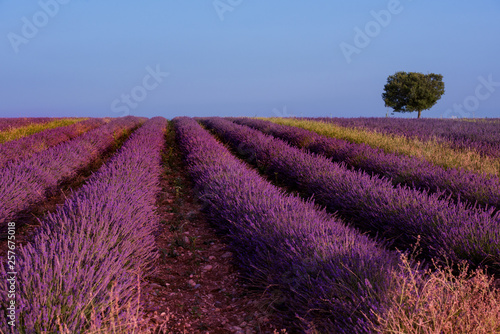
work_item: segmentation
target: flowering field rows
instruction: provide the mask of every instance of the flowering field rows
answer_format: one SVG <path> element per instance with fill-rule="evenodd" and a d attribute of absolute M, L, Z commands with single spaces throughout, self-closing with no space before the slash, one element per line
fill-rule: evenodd
<path fill-rule="evenodd" d="M 394 242 L 397 247 L 409 248 L 419 239 L 429 257 L 455 261 L 464 260 L 469 261 L 472 265 L 489 264 L 491 270 L 498 272 L 500 268 L 500 213 L 493 214 L 493 208 L 482 210 L 460 202 L 454 203 L 436 194 L 430 194 L 426 192 L 399 186 L 394 187 L 389 180 L 369 175 L 361 171 L 351 171 L 342 164 L 333 163 L 325 157 L 311 154 L 290 146 L 284 142 L 247 127 L 238 125 L 222 119 L 213 118 L 201 121 L 207 128 L 212 129 L 235 149 L 245 147 L 244 158 L 248 157 L 248 151 L 252 154 L 250 161 L 254 163 L 268 176 L 278 175 L 287 185 L 296 189 L 307 197 L 313 196 L 316 202 L 324 206 L 332 212 L 337 212 L 359 228 L 382 236 Z"/>
<path fill-rule="evenodd" d="M 495 176 L 490 176 L 469 171 L 458 168 L 446 168 L 433 164 L 427 160 L 393 153 L 387 153 L 380 149 L 369 146 L 365 144 L 352 143 L 346 140 L 323 136 L 311 131 L 301 128 L 282 125 L 267 121 L 247 118 L 233 119 L 236 123 L 249 126 L 281 139 L 294 146 L 306 149 L 310 151 L 327 157 L 336 162 L 343 162 L 346 166 L 387 177 L 391 180 L 394 185 L 401 184 L 417 189 L 425 189 L 434 193 L 441 191 L 457 200 L 467 201 L 472 204 L 476 203 L 486 206 L 500 207 L 500 179 Z"/>
<path fill-rule="evenodd" d="M 317 118 L 316 120 L 334 123 L 343 126 L 371 130 L 386 134 L 402 136 L 409 138 L 417 138 L 423 140 L 435 140 L 452 148 L 465 149 L 471 148 L 485 155 L 500 157 L 500 120 L 496 119 L 485 119 L 468 121 L 464 120 L 457 120 L 453 121 L 438 119 L 417 119 L 410 122 L 397 118 L 384 119 L 378 118 Z"/>
<path fill-rule="evenodd" d="M 79 169 L 83 168 L 100 155 L 115 142 L 116 137 L 121 133 L 128 131 L 139 125 L 143 120 L 132 117 L 118 119 L 88 132 L 74 139 L 36 153 L 25 159 L 13 160 L 0 170 L 0 228 L 15 217 L 20 212 L 27 209 L 32 205 L 41 201 L 49 195 L 51 190 L 55 188 L 64 180 L 75 176 Z"/>
<path fill-rule="evenodd" d="M 453 168 L 462 169 L 478 173 L 500 177 L 500 159 L 494 154 L 484 154 L 474 148 L 469 146 L 458 148 L 450 144 L 451 140 L 438 140 L 433 137 L 422 139 L 416 137 L 393 134 L 388 134 L 361 128 L 355 128 L 347 126 L 343 126 L 329 121 L 308 120 L 284 118 L 271 118 L 270 120 L 279 124 L 297 126 L 317 133 L 326 136 L 345 140 L 352 143 L 365 144 L 375 148 L 383 149 L 387 153 L 393 153 L 400 155 L 409 156 L 425 160 L 433 164 L 447 168 Z M 427 123 L 427 131 L 432 132 L 434 128 L 432 123 Z M 487 121 L 498 127 L 498 121 Z M 495 153 L 495 148 L 491 150 Z"/>
<path fill-rule="evenodd" d="M 191 178 L 205 217 L 227 241 L 243 279 L 288 323 L 290 332 L 319 333 L 442 333 L 500 333 L 500 298 L 492 282 L 500 273 L 500 181 L 495 175 L 439 165 L 429 160 L 404 155 L 294 127 L 254 119 L 238 118 L 180 118 L 172 120 L 176 135 L 176 144 L 184 159 L 186 174 Z M 9 324 L 11 287 L 5 283 L 11 271 L 2 257 L 0 268 L 0 333 L 108 333 L 118 319 L 140 319 L 140 312 L 132 315 L 128 308 L 140 298 L 140 278 L 154 273 L 160 253 L 153 236 L 160 227 L 157 203 L 160 175 L 169 167 L 162 164 L 161 152 L 164 148 L 167 120 L 161 117 L 146 119 L 129 116 L 112 120 L 92 119 L 44 131 L 0 145 L 0 229 L 19 219 L 20 215 L 44 203 L 62 183 L 72 179 L 127 134 L 132 133 L 119 149 L 77 189 L 73 190 L 56 209 L 43 215 L 32 240 L 16 250 L 15 327 Z M 455 131 L 444 126 L 436 140 L 468 143 L 487 159 L 495 156 L 495 139 L 473 135 L 469 124 Z M 430 139 L 415 135 L 421 127 L 399 124 L 394 133 L 408 131 L 408 138 Z M 331 120 L 347 126 L 381 127 L 382 121 L 359 122 Z M 129 328 L 115 333 L 136 333 Z M 24 123 L 20 120 L 11 123 L 21 128 Z M 462 144 L 448 147 L 459 150 Z M 424 302 L 414 295 L 425 296 Z"/>

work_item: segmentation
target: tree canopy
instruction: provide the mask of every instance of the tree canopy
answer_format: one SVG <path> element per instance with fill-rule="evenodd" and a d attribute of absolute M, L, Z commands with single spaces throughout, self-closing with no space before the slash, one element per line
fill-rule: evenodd
<path fill-rule="evenodd" d="M 392 107 L 395 112 L 411 112 L 418 111 L 418 118 L 420 118 L 422 110 L 431 109 L 441 97 L 444 93 L 443 75 L 431 73 L 425 74 L 414 72 L 404 72 L 400 71 L 388 77 L 387 83 L 384 87 L 384 92 L 382 95 L 386 107 Z"/>

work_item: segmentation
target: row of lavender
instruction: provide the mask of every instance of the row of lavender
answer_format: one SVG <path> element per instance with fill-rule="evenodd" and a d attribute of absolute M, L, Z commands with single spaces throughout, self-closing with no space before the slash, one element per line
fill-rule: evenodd
<path fill-rule="evenodd" d="M 448 144 L 452 147 L 460 149 L 466 149 L 468 148 L 476 150 L 482 154 L 500 158 L 500 119 L 470 121 L 460 120 L 428 119 L 409 119 L 387 118 L 313 118 L 312 120 L 331 122 L 346 127 L 358 128 L 371 130 L 375 130 L 380 133 L 391 134 L 424 140 L 435 138 L 439 141 Z"/>
<path fill-rule="evenodd" d="M 15 140 L 9 141 L 0 145 L 0 168 L 4 167 L 8 161 L 24 159 L 35 153 L 45 150 L 45 149 L 56 145 L 74 138 L 86 132 L 103 125 L 106 123 L 103 119 L 96 119 L 94 118 L 66 126 L 50 129 L 25 137 Z"/>
<path fill-rule="evenodd" d="M 105 125 L 90 131 L 69 141 L 32 155 L 28 158 L 8 163 L 5 167 L 0 169 L 0 227 L 5 227 L 5 224 L 14 218 L 20 212 L 27 209 L 32 205 L 44 200 L 62 181 L 74 177 L 78 171 L 87 166 L 115 143 L 116 138 L 138 126 L 145 121 L 141 118 L 129 116 L 127 117 L 119 118 Z"/>
<path fill-rule="evenodd" d="M 337 219 L 320 210 L 311 202 L 305 202 L 298 197 L 285 194 L 282 190 L 270 184 L 245 164 L 237 159 L 191 118 L 176 118 L 175 122 L 178 142 L 184 154 L 188 171 L 192 177 L 208 217 L 229 239 L 242 272 L 254 285 L 267 290 L 278 307 L 284 308 L 285 315 L 305 329 L 310 325 L 320 332 L 337 333 L 361 333 L 370 332 L 370 322 L 374 317 L 372 310 L 381 311 L 394 283 L 390 272 L 397 269 L 398 259 L 396 255 L 378 246 L 376 242 L 348 227 Z"/>
<path fill-rule="evenodd" d="M 87 329 L 91 320 L 98 327 L 106 327 L 105 321 L 114 307 L 117 314 L 123 316 L 128 303 L 138 299 L 137 273 L 153 272 L 152 263 L 157 257 L 153 232 L 158 228 L 158 218 L 155 212 L 156 196 L 160 189 L 159 180 L 162 170 L 160 153 L 164 143 L 165 118 L 158 117 L 147 121 L 97 173 L 91 176 L 86 184 L 72 195 L 56 212 L 47 216 L 36 233 L 34 241 L 21 249 L 17 257 L 16 278 L 19 283 L 16 287 L 17 325 L 14 331 L 7 323 L 7 303 L 4 298 L 0 307 L 1 330 L 7 333 L 57 333 L 62 328 L 71 333 L 82 333 Z M 7 296 L 6 285 L 1 284 L 0 295 Z M 5 281 L 6 269 L 2 265 L 2 281 Z M 118 332 L 129 332 L 122 327 Z M 113 295 L 109 290 L 113 286 Z"/>
<path fill-rule="evenodd" d="M 29 125 L 32 124 L 40 124 L 47 123 L 51 121 L 57 120 L 59 118 L 40 117 L 38 118 L 0 118 L 0 131 L 3 131 L 11 129 Z"/>
<path fill-rule="evenodd" d="M 239 125 L 220 118 L 201 119 L 206 127 L 212 130 L 231 145 L 240 155 L 256 165 L 271 178 L 278 177 L 288 186 L 298 190 L 302 195 L 314 197 L 316 203 L 323 205 L 331 212 L 336 212 L 362 230 L 378 233 L 399 248 L 408 248 L 420 240 L 424 255 L 444 262 L 465 260 L 474 266 L 489 265 L 492 272 L 500 272 L 500 213 L 493 215 L 492 210 L 486 211 L 444 199 L 437 194 L 430 194 L 399 185 L 394 187 L 389 180 L 370 175 L 364 172 L 350 170 L 343 164 L 336 163 L 325 157 L 309 153 L 303 150 L 289 146 L 286 142 L 245 126 Z"/>
<path fill-rule="evenodd" d="M 346 166 L 387 177 L 392 181 L 393 185 L 403 184 L 416 189 L 422 188 L 434 193 L 443 191 L 455 200 L 467 201 L 472 204 L 477 203 L 484 206 L 492 206 L 500 210 L 500 179 L 493 176 L 487 176 L 468 171 L 438 166 L 424 160 L 392 153 L 387 153 L 382 150 L 363 144 L 351 143 L 345 140 L 322 136 L 314 132 L 299 128 L 276 124 L 268 121 L 246 118 L 230 119 L 239 124 L 246 125 L 276 137 L 283 139 L 291 145 L 302 148 L 329 158 L 337 162 L 344 162 Z"/>

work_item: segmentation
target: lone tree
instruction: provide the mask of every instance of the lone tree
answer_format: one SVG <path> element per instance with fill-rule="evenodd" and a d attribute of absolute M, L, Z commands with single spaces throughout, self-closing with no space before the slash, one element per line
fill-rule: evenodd
<path fill-rule="evenodd" d="M 382 95 L 386 107 L 392 107 L 395 112 L 411 112 L 418 111 L 418 118 L 420 118 L 422 110 L 431 109 L 441 97 L 444 93 L 444 84 L 442 80 L 443 75 L 431 73 L 426 75 L 421 73 L 411 72 L 397 72 L 387 78 L 387 83 L 384 87 L 384 92 Z"/>

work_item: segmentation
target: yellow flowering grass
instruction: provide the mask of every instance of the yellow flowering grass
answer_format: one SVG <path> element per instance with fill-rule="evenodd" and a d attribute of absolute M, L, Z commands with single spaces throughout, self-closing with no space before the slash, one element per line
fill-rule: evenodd
<path fill-rule="evenodd" d="M 408 138 L 404 136 L 388 134 L 384 134 L 368 130 L 343 127 L 335 124 L 309 120 L 300 120 L 288 118 L 260 118 L 279 124 L 298 127 L 315 132 L 321 135 L 342 139 L 355 143 L 364 143 L 372 147 L 380 148 L 387 152 L 416 157 L 447 168 L 461 168 L 483 174 L 500 176 L 500 159 L 482 156 L 474 150 L 468 149 L 460 149 L 452 148 L 445 143 L 438 142 L 434 139 L 424 141 L 416 138 Z"/>
<path fill-rule="evenodd" d="M 70 125 L 88 119 L 86 118 L 65 118 L 63 119 L 58 119 L 47 123 L 39 124 L 32 124 L 25 126 L 11 129 L 3 131 L 0 131 L 0 144 L 25 137 L 45 130 Z"/>

